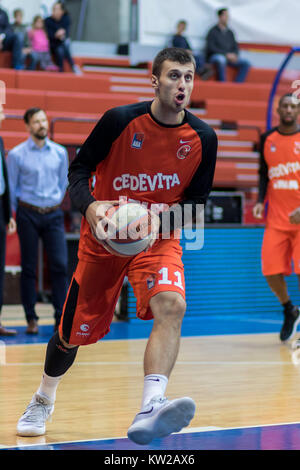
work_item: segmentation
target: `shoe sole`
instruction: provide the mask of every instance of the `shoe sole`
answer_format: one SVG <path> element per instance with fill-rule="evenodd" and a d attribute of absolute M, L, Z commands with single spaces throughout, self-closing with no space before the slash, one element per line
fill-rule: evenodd
<path fill-rule="evenodd" d="M 285 339 L 281 340 L 282 342 L 286 342 L 292 338 L 295 334 L 298 326 L 300 322 L 300 310 L 298 307 L 299 314 L 297 319 L 294 324 L 293 329 L 290 335 Z"/>
<path fill-rule="evenodd" d="M 179 432 L 184 427 L 188 426 L 194 416 L 196 407 L 194 401 L 188 397 L 175 399 L 160 410 L 156 415 L 151 418 L 147 418 L 138 422 L 130 427 L 127 434 L 129 439 L 138 444 L 143 445 L 149 444 L 154 438 L 160 438 L 165 437 L 175 432 Z"/>
<path fill-rule="evenodd" d="M 17 427 L 17 435 L 19 436 L 28 437 L 32 437 L 44 435 L 46 433 L 46 429 L 45 427 L 40 430 L 41 431 L 33 430 L 32 428 L 24 429 L 22 430 Z"/>

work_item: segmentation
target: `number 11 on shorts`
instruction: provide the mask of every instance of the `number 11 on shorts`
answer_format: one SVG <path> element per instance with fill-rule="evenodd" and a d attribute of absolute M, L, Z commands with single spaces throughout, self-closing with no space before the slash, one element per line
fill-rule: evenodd
<path fill-rule="evenodd" d="M 167 267 L 163 267 L 158 271 L 161 275 L 162 277 L 158 282 L 159 285 L 163 285 L 161 284 L 168 285 L 172 285 L 172 284 L 182 289 L 183 290 L 184 288 L 182 282 L 182 276 L 180 272 L 179 271 L 175 271 L 174 274 L 176 276 L 177 280 L 173 282 L 173 281 L 169 279 L 169 270 Z"/>

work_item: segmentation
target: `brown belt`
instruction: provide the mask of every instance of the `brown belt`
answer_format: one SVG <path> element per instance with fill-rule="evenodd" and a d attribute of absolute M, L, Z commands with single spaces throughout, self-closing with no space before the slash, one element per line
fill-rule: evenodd
<path fill-rule="evenodd" d="M 41 207 L 33 205 L 30 204 L 20 200 L 18 202 L 19 205 L 27 208 L 41 214 L 45 214 L 50 213 L 60 208 L 60 205 L 53 206 L 49 207 Z"/>

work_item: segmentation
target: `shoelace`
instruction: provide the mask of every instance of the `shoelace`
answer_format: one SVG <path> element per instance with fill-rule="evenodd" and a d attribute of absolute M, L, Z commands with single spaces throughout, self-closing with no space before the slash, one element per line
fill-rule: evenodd
<path fill-rule="evenodd" d="M 29 405 L 22 418 L 22 420 L 26 421 L 27 422 L 36 422 L 37 420 L 42 421 L 40 420 L 45 420 L 48 418 L 50 411 L 50 407 L 36 402 Z"/>
<path fill-rule="evenodd" d="M 149 402 L 149 406 L 151 404 L 159 403 L 161 404 L 167 401 L 168 401 L 166 397 L 162 397 L 157 396 L 153 397 Z"/>

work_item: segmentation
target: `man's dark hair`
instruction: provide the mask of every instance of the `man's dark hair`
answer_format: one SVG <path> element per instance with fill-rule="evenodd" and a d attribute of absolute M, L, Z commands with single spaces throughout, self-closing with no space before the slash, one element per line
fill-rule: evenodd
<path fill-rule="evenodd" d="M 23 14 L 23 10 L 20 8 L 16 8 L 15 10 L 14 8 L 13 15 L 15 18 L 18 13 L 19 13 Z"/>
<path fill-rule="evenodd" d="M 295 96 L 293 94 L 293 93 L 287 93 L 285 94 L 280 97 L 278 105 L 280 106 L 285 98 L 290 97 L 292 98 L 299 99 Z M 299 104 L 299 100 L 298 100 L 298 104 Z"/>
<path fill-rule="evenodd" d="M 156 77 L 160 77 L 163 62 L 169 60 L 173 62 L 177 62 L 183 65 L 192 62 L 195 69 L 196 67 L 195 60 L 191 52 L 185 49 L 173 47 L 171 48 L 166 48 L 160 51 L 156 56 L 153 62 L 152 72 Z"/>
<path fill-rule="evenodd" d="M 68 13 L 67 9 L 66 8 L 65 2 L 61 0 L 57 0 L 54 4 L 54 5 L 56 4 L 60 5 L 61 9 L 63 10 L 64 14 Z"/>
<path fill-rule="evenodd" d="M 28 124 L 29 124 L 30 120 L 34 114 L 35 114 L 41 111 L 45 111 L 42 109 L 37 107 L 33 107 L 28 109 L 27 109 L 23 117 L 25 123 Z"/>
<path fill-rule="evenodd" d="M 222 8 L 218 10 L 217 13 L 218 17 L 219 17 L 225 12 L 229 10 L 226 8 Z"/>

